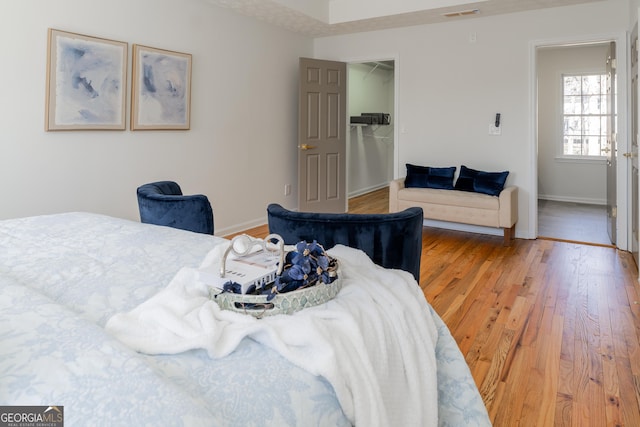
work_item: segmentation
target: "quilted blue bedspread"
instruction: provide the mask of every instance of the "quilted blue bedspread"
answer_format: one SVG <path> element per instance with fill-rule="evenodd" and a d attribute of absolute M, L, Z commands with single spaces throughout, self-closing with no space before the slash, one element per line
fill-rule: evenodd
<path fill-rule="evenodd" d="M 125 426 L 140 425 L 169 426 L 349 426 L 329 382 L 291 364 L 275 352 L 250 339 L 245 339 L 232 354 L 222 359 L 212 360 L 204 350 L 194 350 L 176 355 L 153 356 L 137 353 L 103 331 L 106 321 L 117 312 L 129 311 L 167 286 L 178 270 L 185 266 L 197 267 L 207 253 L 224 240 L 216 237 L 87 213 L 70 213 L 0 221 L 0 405 L 64 405 L 66 426 Z M 487 413 L 464 359 L 444 323 L 432 310 L 439 334 L 437 346 L 438 418 L 440 426 L 490 426 Z"/>

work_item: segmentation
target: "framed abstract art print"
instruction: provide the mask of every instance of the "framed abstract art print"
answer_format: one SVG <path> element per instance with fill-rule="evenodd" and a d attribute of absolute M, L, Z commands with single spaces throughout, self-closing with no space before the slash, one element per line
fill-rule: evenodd
<path fill-rule="evenodd" d="M 130 130 L 186 130 L 190 129 L 191 54 L 181 53 L 133 44 L 133 54 L 131 123 Z"/>
<path fill-rule="evenodd" d="M 65 130 L 125 130 L 125 111 L 127 64 L 128 47 L 127 43 L 56 30 L 48 29 L 48 48 L 45 119 L 45 127 L 46 131 Z"/>

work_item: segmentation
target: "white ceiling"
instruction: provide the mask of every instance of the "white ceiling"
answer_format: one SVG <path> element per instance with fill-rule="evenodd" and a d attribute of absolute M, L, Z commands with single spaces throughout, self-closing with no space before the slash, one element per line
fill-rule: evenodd
<path fill-rule="evenodd" d="M 307 36 L 316 37 L 361 32 L 466 19 L 476 19 L 480 17 L 593 2 L 603 0 L 392 0 L 215 0 L 204 0 L 214 5 L 232 9 L 237 12 Z M 479 9 L 477 14 L 447 18 L 442 14 L 470 9 Z"/>

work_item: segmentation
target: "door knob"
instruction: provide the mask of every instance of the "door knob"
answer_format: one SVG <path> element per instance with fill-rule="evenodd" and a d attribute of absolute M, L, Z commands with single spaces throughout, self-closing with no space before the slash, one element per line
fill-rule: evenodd
<path fill-rule="evenodd" d="M 316 148 L 316 146 L 314 146 L 307 144 L 302 144 L 298 147 L 302 150 L 308 150 Z"/>

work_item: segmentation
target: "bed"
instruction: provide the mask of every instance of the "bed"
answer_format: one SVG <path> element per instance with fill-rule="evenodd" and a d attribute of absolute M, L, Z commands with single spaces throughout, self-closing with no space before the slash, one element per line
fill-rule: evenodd
<path fill-rule="evenodd" d="M 117 316 L 133 312 L 166 291 L 183 269 L 197 269 L 207 257 L 228 242 L 218 237 L 88 213 L 66 213 L 0 221 L 0 406 L 63 405 L 66 425 L 247 426 L 336 426 L 362 425 L 351 407 L 346 410 L 340 385 L 289 357 L 276 346 L 268 345 L 256 334 L 238 340 L 224 357 L 217 357 L 205 348 L 186 348 L 170 352 L 141 352 L 106 328 Z M 487 413 L 464 359 L 444 323 L 425 301 L 424 315 L 431 319 L 437 333 L 433 348 L 423 353 L 433 353 L 436 372 L 424 373 L 434 391 L 435 412 L 433 426 L 490 426 Z M 355 405 L 366 408 L 371 403 L 361 394 L 353 397 Z M 403 372 L 399 376 L 423 378 L 418 372 Z M 409 398 L 419 402 L 429 397 L 417 395 Z M 368 423 L 383 425 L 389 422 L 372 419 Z M 295 320 L 296 315 L 271 317 Z"/>

